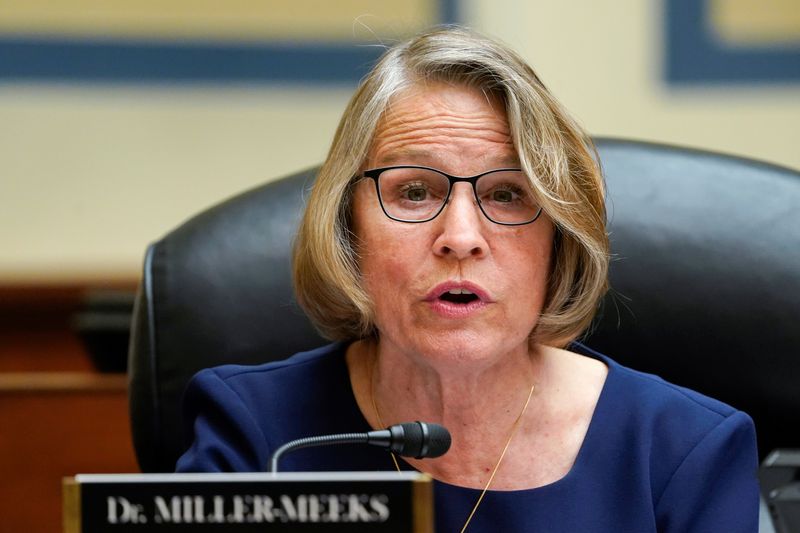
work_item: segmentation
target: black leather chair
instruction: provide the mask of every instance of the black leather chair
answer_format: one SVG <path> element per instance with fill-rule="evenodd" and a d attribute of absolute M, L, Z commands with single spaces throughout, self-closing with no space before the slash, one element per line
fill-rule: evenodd
<path fill-rule="evenodd" d="M 635 368 L 649 371 L 727 402 L 751 414 L 756 421 L 762 457 L 775 447 L 800 447 L 800 173 L 764 163 L 707 152 L 639 142 L 599 139 L 598 146 L 608 185 L 609 226 L 614 257 L 611 268 L 611 292 L 586 343 Z M 189 378 L 199 369 L 224 363 L 256 363 L 283 357 L 323 343 L 293 301 L 289 265 L 290 246 L 306 193 L 315 176 L 313 169 L 243 193 L 196 216 L 148 248 L 134 316 L 129 365 L 132 430 L 140 467 L 146 472 L 170 471 L 184 447 L 180 407 L 182 391 Z"/>

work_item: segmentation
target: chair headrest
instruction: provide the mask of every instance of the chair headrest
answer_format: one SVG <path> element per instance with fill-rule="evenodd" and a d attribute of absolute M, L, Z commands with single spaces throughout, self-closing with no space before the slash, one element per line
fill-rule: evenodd
<path fill-rule="evenodd" d="M 800 297 L 800 174 L 787 169 L 730 156 L 645 143 L 600 139 L 597 143 L 608 186 L 609 227 L 613 255 L 610 274 L 612 290 L 586 343 L 631 367 L 660 374 L 667 379 L 711 395 L 748 412 L 756 421 L 762 455 L 778 446 L 800 446 L 800 395 L 796 394 L 800 377 Z M 182 449 L 180 400 L 186 382 L 199 369 L 229 362 L 256 363 L 279 358 L 325 343 L 293 301 L 290 273 L 291 244 L 316 168 L 248 191 L 192 218 L 149 248 L 134 318 L 129 364 L 132 424 L 137 455 L 143 471 L 171 471 Z"/>

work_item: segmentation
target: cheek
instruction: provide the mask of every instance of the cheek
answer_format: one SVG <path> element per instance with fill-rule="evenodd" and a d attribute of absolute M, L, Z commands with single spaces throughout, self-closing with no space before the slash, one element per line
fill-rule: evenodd
<path fill-rule="evenodd" d="M 408 283 L 414 276 L 410 273 L 411 265 L 416 264 L 414 249 L 419 247 L 408 246 L 416 240 L 401 227 L 387 227 L 387 223 L 392 224 L 381 212 L 378 218 L 364 209 L 354 211 L 353 227 L 358 254 L 359 269 L 363 286 L 371 300 L 378 316 L 391 311 L 399 305 L 400 296 L 408 292 Z M 380 316 L 375 317 L 380 321 Z"/>
<path fill-rule="evenodd" d="M 367 291 L 376 305 L 389 304 L 397 300 L 398 296 L 407 290 L 409 282 L 413 279 L 412 266 L 416 261 L 413 249 L 405 245 L 407 240 L 392 238 L 387 238 L 386 234 L 367 236 L 362 243 L 360 258 L 360 268 L 363 282 Z"/>
<path fill-rule="evenodd" d="M 507 242 L 503 251 L 504 259 L 497 262 L 503 265 L 502 269 L 506 278 L 513 284 L 511 289 L 519 291 L 525 296 L 519 299 L 520 303 L 524 300 L 523 307 L 532 305 L 539 310 L 546 298 L 551 274 L 552 243 L 553 233 L 550 225 L 539 229 L 534 235 L 521 233 L 513 240 L 513 244 Z"/>
<path fill-rule="evenodd" d="M 378 252 L 363 256 L 361 264 L 362 280 L 363 286 L 372 304 L 374 313 L 373 318 L 376 328 L 384 334 L 388 334 L 409 317 L 406 311 L 407 295 L 412 292 L 409 287 L 409 280 L 414 277 L 408 272 L 410 261 L 402 261 L 403 255 L 396 253 L 389 248 L 378 248 Z"/>

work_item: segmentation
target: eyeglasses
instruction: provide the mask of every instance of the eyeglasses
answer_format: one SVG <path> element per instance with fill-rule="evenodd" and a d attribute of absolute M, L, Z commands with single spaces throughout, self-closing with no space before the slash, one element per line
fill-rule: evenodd
<path fill-rule="evenodd" d="M 457 177 L 429 167 L 403 165 L 373 169 L 363 172 L 363 177 L 374 179 L 380 204 L 386 216 L 393 220 L 410 223 L 420 223 L 432 220 L 442 212 L 448 201 L 454 184 L 460 182 L 471 183 L 478 206 L 486 218 L 497 224 L 513 226 L 532 223 L 540 216 L 542 209 L 535 200 L 529 179 L 521 169 L 496 169 L 471 177 Z"/>

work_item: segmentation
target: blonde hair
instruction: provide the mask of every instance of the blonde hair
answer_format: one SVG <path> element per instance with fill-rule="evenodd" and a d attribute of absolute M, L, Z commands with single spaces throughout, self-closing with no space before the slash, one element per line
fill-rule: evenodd
<path fill-rule="evenodd" d="M 550 281 L 543 311 L 530 337 L 537 342 L 562 347 L 578 337 L 589 326 L 602 296 L 606 292 L 609 250 L 605 222 L 604 184 L 591 140 L 546 89 L 530 66 L 507 46 L 460 27 L 437 27 L 388 49 L 355 92 L 342 117 L 329 152 L 311 192 L 294 246 L 293 273 L 297 299 L 321 333 L 331 339 L 350 340 L 375 334 L 372 305 L 360 282 L 358 258 L 349 227 L 352 182 L 367 158 L 378 122 L 394 96 L 411 86 L 431 80 L 474 87 L 500 98 L 504 104 L 514 146 L 543 208 L 556 227 Z"/>

